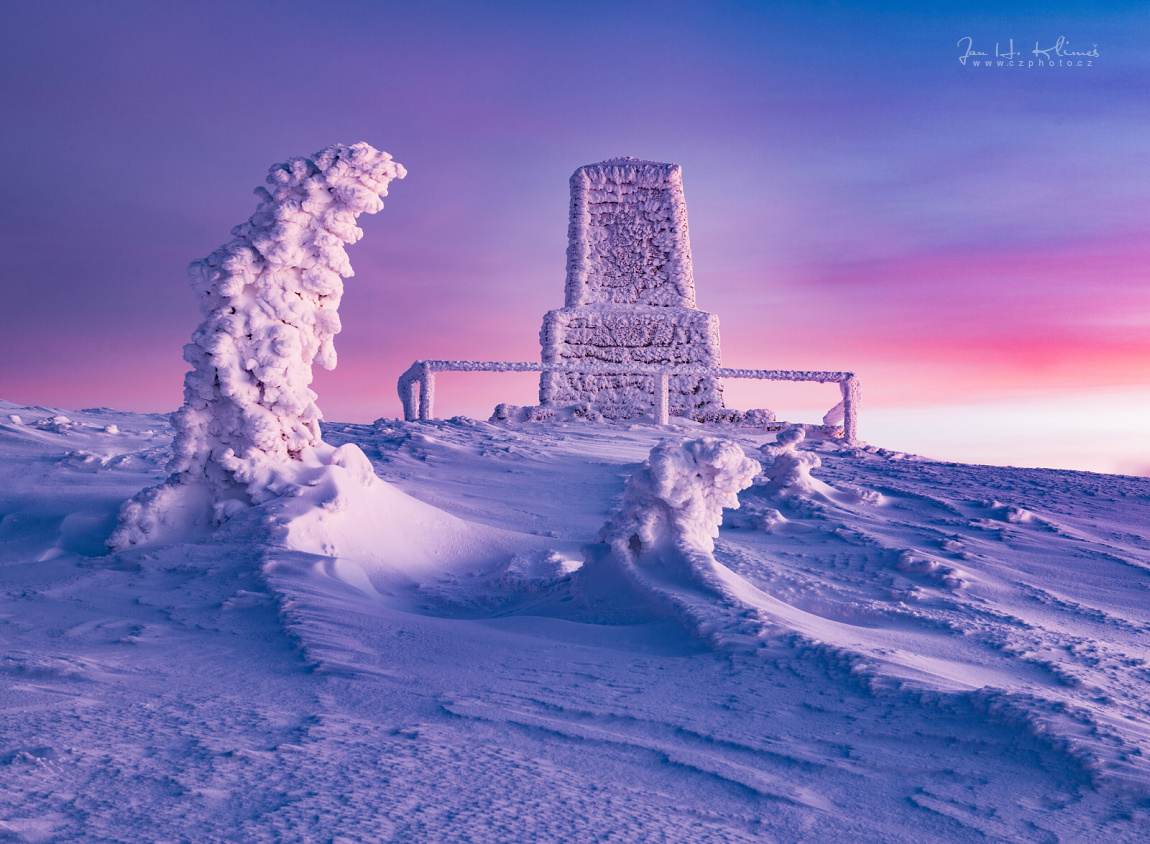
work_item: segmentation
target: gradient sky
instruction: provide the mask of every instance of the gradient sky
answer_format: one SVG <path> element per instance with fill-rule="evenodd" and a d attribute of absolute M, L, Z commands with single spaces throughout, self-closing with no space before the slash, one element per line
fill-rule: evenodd
<path fill-rule="evenodd" d="M 863 437 L 876 445 L 962 460 L 1150 474 L 1150 11 L 1133 4 L 930 4 L 606 3 L 64 3 L 3 5 L 0 35 L 4 206 L 0 210 L 0 397 L 26 404 L 164 411 L 180 404 L 184 345 L 199 318 L 184 268 L 228 239 L 230 227 L 248 218 L 269 165 L 331 144 L 364 140 L 391 153 L 410 170 L 349 252 L 357 274 L 347 282 L 337 371 L 317 373 L 316 388 L 327 419 L 356 421 L 400 414 L 395 379 L 415 358 L 538 359 L 541 315 L 562 304 L 569 176 L 578 166 L 622 154 L 682 164 L 700 308 L 719 314 L 725 364 L 750 367 L 852 369 L 864 385 Z M 486 416 L 497 401 L 533 402 L 530 377 L 452 376 L 443 380 L 439 414 Z M 816 416 L 835 401 L 832 388 L 766 392 L 732 384 L 731 401 Z M 1072 50 L 1098 50 L 1093 67 L 1029 67 L 1034 47 L 1051 47 L 1061 35 Z M 1021 50 L 1023 65 L 984 68 L 958 62 L 965 35 L 978 51 Z"/>

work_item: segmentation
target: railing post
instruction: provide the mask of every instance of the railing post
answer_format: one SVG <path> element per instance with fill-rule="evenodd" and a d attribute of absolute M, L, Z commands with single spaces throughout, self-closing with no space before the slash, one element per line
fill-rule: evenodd
<path fill-rule="evenodd" d="M 419 417 L 419 406 L 420 400 L 419 396 L 420 386 L 417 379 L 413 379 L 406 384 L 406 395 L 404 398 L 404 412 L 406 421 L 416 421 Z"/>
<path fill-rule="evenodd" d="M 420 421 L 427 421 L 434 418 L 433 408 L 434 394 L 434 374 L 429 365 L 424 362 L 419 379 L 419 411 L 418 415 Z"/>
<path fill-rule="evenodd" d="M 404 420 L 410 422 L 418 420 L 418 391 L 419 387 L 418 382 L 420 367 L 422 362 L 416 361 L 410 368 L 401 375 L 398 381 L 398 394 L 403 408 Z"/>
<path fill-rule="evenodd" d="M 654 410 L 656 425 L 667 426 L 669 422 L 669 375 L 666 371 L 655 375 L 655 399 Z"/>
<path fill-rule="evenodd" d="M 851 376 L 839 384 L 843 399 L 843 409 L 844 439 L 850 443 L 856 442 L 858 437 L 857 427 L 858 423 L 858 405 L 860 394 L 858 378 Z"/>

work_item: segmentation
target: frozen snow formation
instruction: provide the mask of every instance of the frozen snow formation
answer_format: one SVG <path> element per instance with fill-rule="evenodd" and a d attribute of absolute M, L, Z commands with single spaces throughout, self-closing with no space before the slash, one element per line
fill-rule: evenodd
<path fill-rule="evenodd" d="M 760 450 L 771 462 L 765 473 L 768 480 L 765 489 L 771 492 L 781 494 L 801 494 L 829 490 L 828 486 L 811 477 L 810 471 L 821 466 L 821 460 L 818 455 L 810 451 L 799 450 L 798 446 L 805 440 L 805 429 L 795 426 L 781 431 L 777 436 L 775 444 L 764 445 Z"/>
<path fill-rule="evenodd" d="M 739 508 L 738 492 L 749 487 L 762 466 L 746 456 L 739 444 L 729 440 L 706 437 L 677 444 L 666 441 L 652 449 L 647 460 L 628 478 L 622 502 L 587 549 L 587 563 L 578 575 L 584 597 L 590 606 L 627 614 L 639 608 L 647 598 L 653 598 L 665 610 L 693 615 L 676 594 L 685 585 L 724 595 L 723 579 L 713 555 L 714 539 L 718 536 L 724 508 Z"/>
<path fill-rule="evenodd" d="M 680 166 L 625 157 L 581 167 L 572 175 L 565 306 L 546 313 L 540 336 L 543 363 L 667 366 L 720 366 L 718 317 L 695 308 L 695 289 Z M 539 398 L 544 405 L 570 405 L 588 401 L 606 418 L 633 418 L 649 411 L 654 397 L 653 377 L 646 375 L 543 372 Z M 671 414 L 701 418 L 723 410 L 721 386 L 713 376 L 672 376 L 669 399 Z"/>
<path fill-rule="evenodd" d="M 539 406 L 498 405 L 491 421 L 537 422 L 560 419 L 625 420 L 649 415 L 658 426 L 668 426 L 672 417 L 778 430 L 783 426 L 769 409 L 740 411 L 724 407 L 720 379 L 838 383 L 843 399 L 824 416 L 821 433 L 857 441 L 858 379 L 849 371 L 740 369 L 721 367 L 717 316 L 697 310 L 680 166 L 629 158 L 618 158 L 579 168 L 572 177 L 565 306 L 546 313 L 540 335 L 542 350 L 540 362 L 417 359 L 398 379 L 397 388 L 406 421 L 433 421 L 437 372 L 541 372 Z"/>
<path fill-rule="evenodd" d="M 211 504 L 217 523 L 238 509 L 293 490 L 304 452 L 321 445 L 316 395 L 310 388 L 313 361 L 331 370 L 337 364 L 333 338 L 340 330 L 338 310 L 345 278 L 354 275 L 344 246 L 362 238 L 356 217 L 381 210 L 390 181 L 407 175 L 402 165 L 365 143 L 332 145 L 309 157 L 296 157 L 270 168 L 266 187 L 256 188 L 260 203 L 248 221 L 232 229 L 233 240 L 190 266 L 191 283 L 198 297 L 203 319 L 183 353 L 193 368 L 185 377 L 185 404 L 174 416 L 175 437 L 169 478 L 163 485 L 144 491 L 124 504 L 108 546 L 117 550 L 146 540 L 167 522 L 181 518 L 171 512 L 182 507 Z"/>
<path fill-rule="evenodd" d="M 664 442 L 654 448 L 645 462 L 627 481 L 622 503 L 600 532 L 597 541 L 623 546 L 637 553 L 652 548 L 663 548 L 669 544 L 681 550 L 696 549 L 709 553 L 713 550 L 713 539 L 718 536 L 724 508 L 738 509 L 738 492 L 750 486 L 761 468 L 759 463 L 747 457 L 740 446 L 733 441 L 708 437 L 680 443 Z"/>

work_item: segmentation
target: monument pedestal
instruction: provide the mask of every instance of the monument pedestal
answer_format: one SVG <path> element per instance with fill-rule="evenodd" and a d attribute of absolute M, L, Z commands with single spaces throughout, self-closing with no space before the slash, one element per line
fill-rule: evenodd
<path fill-rule="evenodd" d="M 558 309 L 546 313 L 541 336 L 545 363 L 664 366 L 720 365 L 718 350 L 718 317 L 692 308 L 625 305 L 594 305 Z M 541 401 L 561 405 L 588 402 L 606 418 L 632 418 L 648 412 L 655 398 L 654 377 L 647 375 L 594 374 L 551 372 L 542 375 Z M 695 418 L 706 411 L 723 406 L 721 390 L 716 379 L 699 376 L 671 376 L 669 388 L 670 414 Z"/>

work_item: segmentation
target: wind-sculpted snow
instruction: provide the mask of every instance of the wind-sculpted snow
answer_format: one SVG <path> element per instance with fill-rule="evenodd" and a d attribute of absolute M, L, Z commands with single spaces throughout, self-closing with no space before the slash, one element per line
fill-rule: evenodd
<path fill-rule="evenodd" d="M 732 441 L 707 437 L 681 443 L 665 442 L 655 447 L 640 468 L 628 479 L 622 503 L 599 532 L 595 543 L 586 548 L 587 562 L 575 576 L 575 590 L 591 617 L 606 621 L 633 622 L 655 615 L 677 615 L 700 632 L 705 632 L 707 611 L 699 615 L 697 603 L 683 594 L 702 588 L 706 595 L 704 602 L 723 599 L 723 581 L 712 553 L 725 508 L 738 508 L 738 493 L 749 486 L 762 467 Z"/>
<path fill-rule="evenodd" d="M 306 451 L 321 445 L 316 395 L 310 388 L 313 361 L 330 370 L 337 364 L 333 338 L 340 330 L 338 311 L 345 278 L 354 275 L 344 247 L 359 240 L 364 232 L 354 224 L 359 214 L 380 212 L 390 181 L 407 175 L 403 166 L 364 142 L 348 146 L 338 144 L 269 168 L 268 188 L 256 188 L 260 203 L 251 218 L 231 231 L 235 238 L 189 268 L 203 319 L 183 353 L 193 368 L 185 377 L 185 403 L 173 418 L 176 431 L 169 481 L 126 502 L 108 546 L 119 549 L 142 542 L 195 515 L 198 503 L 211 506 L 216 523 L 242 508 L 296 489 L 299 464 Z"/>
<path fill-rule="evenodd" d="M 706 439 L 717 429 L 680 420 L 671 429 L 640 423 L 434 421 L 329 426 L 314 454 L 301 451 L 300 491 L 239 511 L 214 532 L 174 536 L 107 556 L 102 543 L 125 496 L 163 479 L 172 433 L 167 417 L 0 405 L 0 698 L 0 838 L 18 841 L 586 841 L 1145 841 L 1150 801 L 1150 610 L 1150 479 L 1073 472 L 946 464 L 874 447 L 724 426 L 722 443 Z"/>
<path fill-rule="evenodd" d="M 770 461 L 765 472 L 766 480 L 765 488 L 777 494 L 786 495 L 802 495 L 818 491 L 830 491 L 829 487 L 811 476 L 811 471 L 821 466 L 821 460 L 816 453 L 798 448 L 805 438 L 805 430 L 796 426 L 781 431 L 777 436 L 776 443 L 763 446 L 761 450 L 765 458 Z"/>
<path fill-rule="evenodd" d="M 588 623 L 643 624 L 669 618 L 719 652 L 766 653 L 782 638 L 803 652 L 838 665 L 872 691 L 898 694 L 937 708 L 972 710 L 1041 740 L 1109 788 L 1150 780 L 1138 748 L 1150 746 L 1150 723 L 1131 706 L 1137 697 L 1121 673 L 1095 672 L 1055 656 L 1061 633 L 1044 632 L 1046 620 L 1030 619 L 1031 586 L 1007 586 L 1017 574 L 977 560 L 972 548 L 988 530 L 995 538 L 1024 527 L 1043 566 L 1069 565 L 1077 577 L 1077 538 L 1062 548 L 1067 529 L 1034 508 L 968 492 L 964 498 L 942 483 L 943 497 L 924 495 L 914 476 L 921 473 L 929 486 L 946 473 L 921 459 L 806 437 L 802 428 L 791 428 L 760 444 L 766 468 L 749 487 L 759 468 L 735 442 L 707 439 L 661 444 L 628 476 L 622 499 L 585 553 L 586 565 L 569 576 L 557 576 L 549 596 L 553 611 Z M 424 592 L 443 608 L 445 594 L 492 587 L 490 581 L 472 580 Z M 472 439 L 493 427 L 457 428 L 445 422 L 435 436 Z M 423 471 L 435 471 L 435 447 L 417 447 L 405 436 Z M 507 459 L 547 461 L 548 449 L 533 451 L 526 445 L 511 448 Z M 592 434 L 560 421 L 563 437 L 592 438 Z M 1147 555 L 1141 550 L 1124 557 L 1128 566 Z M 1075 689 L 1109 689 L 1096 698 Z M 530 438 L 517 434 L 528 442 L 547 440 L 545 430 Z M 725 527 L 720 545 L 713 545 L 720 521 Z M 985 470 L 992 479 L 1010 470 Z"/>

